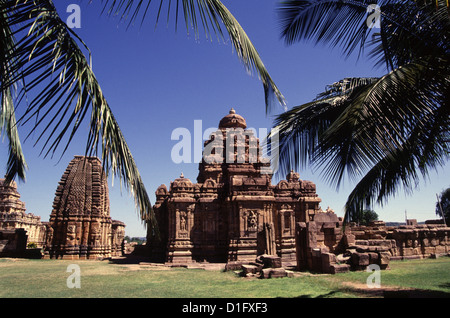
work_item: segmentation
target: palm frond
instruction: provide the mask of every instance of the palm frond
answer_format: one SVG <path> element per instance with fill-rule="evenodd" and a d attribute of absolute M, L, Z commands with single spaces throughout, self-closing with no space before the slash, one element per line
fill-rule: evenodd
<path fill-rule="evenodd" d="M 317 97 L 314 101 L 295 107 L 288 111 L 277 116 L 274 123 L 275 131 L 279 133 L 279 145 L 274 151 L 278 154 L 280 162 L 278 172 L 284 174 L 292 169 L 300 170 L 307 166 L 309 163 L 316 167 L 318 166 L 316 161 L 319 153 L 323 153 L 321 147 L 324 134 L 336 121 L 345 111 L 351 101 L 365 88 L 378 80 L 378 78 L 348 78 L 327 86 L 325 91 L 317 95 Z M 271 137 L 269 134 L 269 141 Z"/>
<path fill-rule="evenodd" d="M 238 57 L 245 67 L 246 71 L 250 73 L 256 72 L 258 76 L 263 84 L 265 94 L 266 112 L 270 111 L 274 106 L 273 100 L 275 99 L 284 107 L 286 103 L 284 97 L 269 74 L 259 54 L 246 33 L 242 27 L 233 15 L 220 0 L 177 0 L 175 5 L 169 0 L 160 0 L 155 9 L 151 8 L 151 1 L 135 0 L 120 1 L 110 0 L 103 0 L 105 13 L 119 16 L 123 19 L 129 19 L 129 24 L 134 23 L 140 15 L 142 23 L 147 18 L 149 13 L 155 12 L 156 18 L 156 24 L 158 23 L 162 12 L 167 12 L 167 23 L 171 14 L 175 15 L 175 28 L 177 28 L 180 9 L 184 18 L 187 32 L 189 32 L 191 27 L 195 33 L 195 37 L 199 38 L 199 27 L 202 26 L 205 31 L 205 36 L 210 39 L 214 33 L 218 39 L 224 39 L 224 27 L 237 53 Z M 167 5 L 164 8 L 163 3 Z"/>
<path fill-rule="evenodd" d="M 351 55 L 357 48 L 360 55 L 367 47 L 372 48 L 369 56 L 378 60 L 377 65 L 385 64 L 390 71 L 407 62 L 411 62 L 411 56 L 437 54 L 447 51 L 448 55 L 448 30 L 450 17 L 446 5 L 441 5 L 436 8 L 431 3 L 421 3 L 411 0 L 382 0 L 376 2 L 380 9 L 379 14 L 380 29 L 370 28 L 367 22 L 369 15 L 367 8 L 374 2 L 370 0 L 355 1 L 351 0 L 295 0 L 291 1 L 282 1 L 279 7 L 282 38 L 289 44 L 303 40 L 310 40 L 314 39 L 315 43 L 324 43 L 334 47 L 340 46 L 346 56 Z M 443 4 L 442 0 L 437 1 Z"/>
<path fill-rule="evenodd" d="M 79 38 L 59 17 L 51 1 L 13 1 L 1 2 L 0 12 L 8 14 L 9 24 L 18 40 L 11 55 L 15 61 L 13 73 L 17 75 L 9 81 L 11 85 L 27 79 L 26 91 L 37 91 L 17 122 L 22 125 L 32 122 L 33 126 L 29 135 L 38 133 L 37 143 L 43 143 L 42 150 L 43 156 L 53 155 L 63 147 L 61 157 L 65 153 L 80 125 L 91 112 L 86 155 L 97 156 L 100 147 L 103 164 L 107 173 L 111 171 L 120 178 L 134 197 L 137 209 L 143 222 L 153 227 L 156 223 L 149 198 L 134 159 L 109 105 L 92 70 L 89 62 L 79 45 Z"/>
<path fill-rule="evenodd" d="M 5 12 L 0 12 L 0 31 L 2 36 L 0 38 L 0 77 L 1 89 L 0 93 L 1 99 L 0 126 L 0 135 L 6 135 L 9 141 L 9 151 L 7 165 L 7 172 L 5 176 L 5 182 L 10 183 L 17 175 L 21 181 L 25 181 L 26 177 L 26 172 L 27 166 L 21 145 L 16 121 L 13 93 L 17 86 L 11 83 L 11 72 L 13 72 L 15 60 L 10 56 L 15 46 L 15 40 L 10 29 L 8 22 L 8 18 Z"/>
<path fill-rule="evenodd" d="M 398 185 L 401 184 L 408 195 L 416 188 L 419 181 L 419 171 L 423 177 L 426 177 L 430 169 L 435 169 L 439 166 L 443 165 L 450 155 L 448 146 L 449 136 L 449 112 L 447 107 L 439 107 L 427 122 L 425 127 L 418 126 L 415 130 L 411 132 L 410 136 L 406 142 L 394 152 L 388 154 L 373 166 L 358 183 L 347 199 L 345 208 L 346 214 L 345 220 L 348 220 L 362 211 L 375 203 L 382 205 L 386 203 L 389 198 L 397 194 L 399 189 Z"/>
<path fill-rule="evenodd" d="M 314 166 L 323 168 L 322 174 L 339 188 L 345 174 L 358 182 L 346 205 L 347 213 L 356 213 L 374 202 L 381 203 L 401 185 L 410 191 L 418 180 L 419 172 L 426 177 L 430 168 L 441 166 L 448 160 L 450 80 L 450 15 L 442 0 L 437 0 L 438 6 L 426 1 L 391 0 L 379 1 L 381 30 L 368 35 L 372 32 L 366 23 L 366 8 L 371 2 L 344 0 L 283 1 L 281 8 L 284 39 L 289 43 L 305 39 L 315 39 L 317 43 L 328 43 L 332 46 L 341 46 L 349 56 L 358 46 L 361 52 L 366 46 L 372 46 L 370 57 L 378 59 L 377 64 L 385 64 L 390 73 L 376 79 L 347 79 L 331 86 L 314 101 L 279 116 L 275 124 L 285 133 L 280 135 L 280 157 L 283 165 L 292 164 L 289 160 L 308 159 Z"/>

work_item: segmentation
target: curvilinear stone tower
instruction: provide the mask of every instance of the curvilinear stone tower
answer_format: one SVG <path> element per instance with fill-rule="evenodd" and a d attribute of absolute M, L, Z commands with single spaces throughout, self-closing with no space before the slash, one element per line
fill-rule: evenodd
<path fill-rule="evenodd" d="M 204 262 L 213 262 L 252 261 L 259 255 L 264 254 L 279 255 L 283 261 L 295 261 L 296 254 L 295 227 L 296 222 L 307 222 L 320 209 L 319 204 L 321 200 L 316 193 L 315 183 L 300 180 L 297 172 L 288 173 L 287 180 L 280 181 L 277 185 L 271 185 L 272 175 L 269 160 L 262 157 L 258 138 L 255 137 L 252 130 L 247 130 L 246 120 L 232 109 L 220 122 L 217 130 L 204 145 L 203 158 L 199 165 L 197 184 L 182 175 L 171 183 L 169 189 L 163 184 L 156 190 L 156 203 L 154 207 L 161 234 L 157 241 L 150 231 L 146 237 L 152 257 L 156 260 L 175 263 Z"/>
<path fill-rule="evenodd" d="M 120 252 L 120 245 L 124 235 L 124 223 L 110 219 L 109 194 L 107 180 L 100 159 L 96 157 L 75 156 L 68 166 L 60 181 L 56 191 L 52 212 L 50 216 L 49 225 L 47 233 L 46 256 L 52 258 L 75 259 L 92 259 L 113 256 Z"/>

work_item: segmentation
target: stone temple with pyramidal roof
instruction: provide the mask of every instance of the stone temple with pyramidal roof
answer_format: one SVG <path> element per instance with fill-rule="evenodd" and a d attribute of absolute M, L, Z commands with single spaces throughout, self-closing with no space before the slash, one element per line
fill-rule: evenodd
<path fill-rule="evenodd" d="M 252 261 L 260 254 L 279 255 L 284 262 L 296 262 L 295 226 L 296 222 L 308 222 L 320 209 L 319 204 L 321 200 L 316 193 L 316 187 L 313 182 L 301 180 L 298 173 L 290 172 L 283 181 L 273 186 L 269 159 L 262 157 L 259 141 L 247 127 L 246 120 L 232 109 L 229 113 L 219 121 L 218 130 L 205 142 L 202 160 L 199 164 L 199 171 L 196 184 L 183 175 L 171 182 L 169 188 L 162 184 L 156 191 L 156 201 L 154 208 L 161 236 L 157 240 L 149 230 L 147 240 L 151 256 L 156 260 L 171 263 Z"/>

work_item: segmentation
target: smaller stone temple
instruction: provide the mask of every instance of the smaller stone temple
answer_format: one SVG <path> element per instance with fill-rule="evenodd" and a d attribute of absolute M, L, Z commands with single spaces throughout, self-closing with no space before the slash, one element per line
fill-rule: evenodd
<path fill-rule="evenodd" d="M 43 247 L 45 243 L 46 227 L 45 223 L 41 222 L 41 218 L 31 213 L 26 213 L 25 203 L 20 200 L 20 195 L 17 190 L 17 184 L 13 181 L 8 185 L 4 184 L 4 179 L 0 179 L 0 230 L 9 231 L 14 231 L 17 229 L 24 229 L 27 233 L 27 243 L 35 245 L 37 247 Z"/>
<path fill-rule="evenodd" d="M 41 222 L 40 217 L 26 212 L 25 205 L 20 199 L 20 195 L 17 190 L 17 185 L 14 181 L 9 185 L 4 185 L 4 180 L 0 178 L 0 257 L 27 257 L 38 258 L 42 257 L 41 248 L 45 251 L 44 258 L 81 259 L 93 259 L 117 256 L 122 256 L 124 247 L 125 226 L 123 222 L 110 218 L 109 194 L 107 180 L 100 159 L 96 157 L 75 156 L 69 164 L 58 185 L 49 222 Z"/>
<path fill-rule="evenodd" d="M 47 258 L 80 259 L 93 259 L 120 255 L 122 242 L 125 234 L 123 222 L 112 220 L 110 216 L 109 195 L 107 180 L 100 159 L 96 157 L 75 156 L 66 169 L 57 188 L 48 227 L 45 252 Z"/>

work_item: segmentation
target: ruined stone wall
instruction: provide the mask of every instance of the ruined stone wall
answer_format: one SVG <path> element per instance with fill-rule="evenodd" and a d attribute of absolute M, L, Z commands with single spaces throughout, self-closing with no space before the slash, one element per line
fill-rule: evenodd
<path fill-rule="evenodd" d="M 351 223 L 344 228 L 341 220 L 332 213 L 318 213 L 312 221 L 306 223 L 298 222 L 297 227 L 297 268 L 302 269 L 307 269 L 319 272 L 330 273 L 344 272 L 350 270 L 365 270 L 370 264 L 376 264 L 382 269 L 386 269 L 391 260 L 437 257 L 441 255 L 448 255 L 450 248 L 450 228 L 440 221 L 428 221 L 424 224 L 417 224 L 417 222 L 410 222 L 406 225 L 396 227 L 386 226 L 383 221 L 376 221 L 367 226 L 358 226 Z"/>
<path fill-rule="evenodd" d="M 426 258 L 433 255 L 446 254 L 450 251 L 450 227 L 448 227 L 439 220 L 432 220 L 424 222 L 426 224 L 417 224 L 417 222 L 408 222 L 410 225 L 403 225 L 396 227 L 386 226 L 384 222 L 380 221 L 375 222 L 369 226 L 354 226 L 350 229 L 355 237 L 355 245 L 361 246 L 366 245 L 382 245 L 386 247 L 391 254 L 391 259 L 422 258 Z"/>

